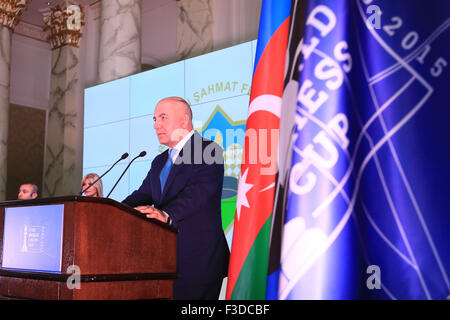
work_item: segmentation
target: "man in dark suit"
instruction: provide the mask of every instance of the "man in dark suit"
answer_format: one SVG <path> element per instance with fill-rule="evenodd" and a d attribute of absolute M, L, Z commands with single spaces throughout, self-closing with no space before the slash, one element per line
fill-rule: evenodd
<path fill-rule="evenodd" d="M 139 189 L 126 198 L 123 202 L 151 218 L 170 223 L 178 229 L 177 246 L 177 269 L 179 277 L 174 283 L 174 299 L 218 299 L 223 279 L 227 274 L 229 250 L 223 231 L 221 219 L 221 196 L 224 172 L 222 147 L 213 142 L 203 138 L 192 128 L 192 112 L 189 105 L 184 99 L 177 97 L 170 97 L 162 100 L 157 104 L 154 114 L 154 127 L 160 143 L 170 148 L 153 159 L 150 170 Z"/>

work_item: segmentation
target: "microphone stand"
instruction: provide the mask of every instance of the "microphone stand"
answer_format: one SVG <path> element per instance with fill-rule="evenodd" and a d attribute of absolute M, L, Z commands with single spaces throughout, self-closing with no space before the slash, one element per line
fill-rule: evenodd
<path fill-rule="evenodd" d="M 143 150 L 139 155 L 132 159 L 124 170 L 119 178 L 111 190 L 106 197 L 107 198 L 109 198 L 110 195 L 117 185 L 125 173 L 132 163 L 134 161 L 138 158 L 140 157 L 144 157 L 146 154 L 145 150 L 144 152 Z"/>
<path fill-rule="evenodd" d="M 109 169 L 95 180 L 90 184 L 89 185 L 89 186 L 84 189 L 80 191 L 80 195 L 81 195 L 90 188 L 99 180 L 104 176 L 120 161 L 127 158 L 128 157 L 128 153 L 124 153 L 121 157 L 121 158 L 116 161 Z"/>

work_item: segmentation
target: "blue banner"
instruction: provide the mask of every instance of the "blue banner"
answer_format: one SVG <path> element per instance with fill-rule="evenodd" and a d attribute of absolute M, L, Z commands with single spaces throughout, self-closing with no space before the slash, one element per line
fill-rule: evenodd
<path fill-rule="evenodd" d="M 292 161 L 288 182 L 286 207 L 281 246 L 278 291 L 278 299 L 444 299 L 450 295 L 449 271 L 450 267 L 450 205 L 448 200 L 450 176 L 449 119 L 450 1 L 399 1 L 377 0 L 339 1 L 313 0 L 307 2 L 303 42 L 299 46 L 302 53 L 297 65 L 299 71 L 295 130 L 292 142 Z M 296 6 L 304 6 L 307 1 L 299 1 Z"/>

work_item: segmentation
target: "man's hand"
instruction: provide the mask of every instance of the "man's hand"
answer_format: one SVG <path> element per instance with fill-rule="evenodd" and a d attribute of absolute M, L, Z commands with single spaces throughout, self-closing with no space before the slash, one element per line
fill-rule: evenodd
<path fill-rule="evenodd" d="M 151 206 L 137 206 L 139 207 L 135 207 L 134 209 L 146 215 L 147 218 L 151 218 L 156 219 L 165 223 L 167 223 L 168 219 L 168 215 L 167 217 L 162 211 Z"/>

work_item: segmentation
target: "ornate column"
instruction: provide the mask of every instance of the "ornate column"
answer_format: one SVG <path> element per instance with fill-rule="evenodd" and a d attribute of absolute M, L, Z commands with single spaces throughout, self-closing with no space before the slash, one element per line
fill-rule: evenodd
<path fill-rule="evenodd" d="M 6 199 L 7 160 L 8 123 L 9 115 L 9 110 L 10 72 L 11 50 L 12 33 L 19 20 L 22 13 L 27 7 L 30 0 L 0 0 L 0 202 Z"/>
<path fill-rule="evenodd" d="M 177 59 L 181 60 L 207 53 L 213 51 L 213 10 L 214 0 L 177 0 L 178 8 L 177 33 Z"/>
<path fill-rule="evenodd" d="M 101 8 L 100 37 L 98 75 L 99 84 L 105 82 L 137 73 L 141 71 L 141 0 L 120 0 L 118 1 L 101 1 Z"/>
<path fill-rule="evenodd" d="M 47 136 L 44 167 L 43 197 L 51 197 L 75 194 L 79 191 L 81 176 L 76 170 L 76 163 L 81 161 L 82 121 L 83 111 L 82 90 L 79 79 L 79 51 L 78 44 L 82 35 L 81 28 L 84 23 L 83 7 L 65 2 L 61 5 L 52 6 L 44 15 L 43 19 L 49 35 L 47 39 L 50 43 L 52 48 L 52 59 L 50 101 L 47 124 Z"/>

